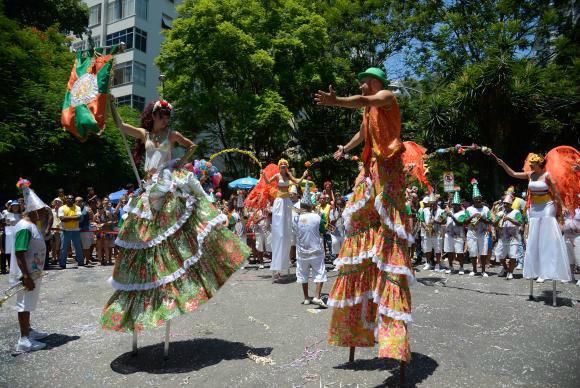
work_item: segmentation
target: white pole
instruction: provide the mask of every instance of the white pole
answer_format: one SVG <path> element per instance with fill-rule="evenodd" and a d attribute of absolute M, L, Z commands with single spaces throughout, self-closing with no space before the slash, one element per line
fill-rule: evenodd
<path fill-rule="evenodd" d="M 168 358 L 169 346 L 170 326 L 171 320 L 167 321 L 165 329 L 165 334 L 164 353 L 164 358 L 166 359 Z"/>
<path fill-rule="evenodd" d="M 556 280 L 553 280 L 553 305 L 554 307 L 557 306 L 557 296 L 556 287 L 557 285 Z"/>

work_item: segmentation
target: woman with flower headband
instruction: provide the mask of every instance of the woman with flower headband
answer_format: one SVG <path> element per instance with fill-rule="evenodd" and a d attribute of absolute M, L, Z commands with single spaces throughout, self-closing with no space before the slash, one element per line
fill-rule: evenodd
<path fill-rule="evenodd" d="M 226 216 L 212 205 L 207 194 L 193 173 L 182 167 L 184 160 L 172 160 L 173 146 L 176 143 L 192 151 L 196 145 L 180 133 L 169 128 L 169 121 L 173 107 L 166 101 L 160 100 L 148 104 L 142 115 L 140 128 L 124 123 L 112 103 L 111 111 L 116 124 L 122 132 L 137 139 L 138 145 L 135 159 L 138 164 L 145 153 L 144 168 L 146 175 L 142 190 L 138 197 L 133 197 L 125 208 L 127 216 L 115 242 L 120 249 L 120 258 L 116 261 L 111 283 L 116 291 L 107 303 L 102 313 L 101 321 L 103 329 L 125 332 L 136 332 L 161 326 L 171 319 L 193 311 L 212 297 L 249 255 L 249 249 L 233 233 L 223 226 Z"/>
<path fill-rule="evenodd" d="M 530 171 L 515 172 L 502 160 L 496 156 L 497 163 L 513 178 L 530 180 L 528 187 L 530 204 L 528 237 L 524 262 L 524 277 L 530 279 L 537 278 L 540 283 L 545 279 L 571 281 L 571 275 L 565 243 L 560 230 L 556 215 L 560 213 L 564 204 L 550 173 L 545 170 L 546 160 L 540 155 L 531 153 L 528 157 L 526 165 L 529 165 Z"/>
<path fill-rule="evenodd" d="M 301 178 L 297 180 L 289 171 L 289 162 L 283 158 L 278 162 L 279 172 L 268 179 L 263 170 L 261 174 L 267 186 L 272 182 L 277 182 L 278 191 L 272 207 L 272 222 L 271 227 L 272 249 L 272 260 L 270 268 L 273 273 L 273 281 L 278 282 L 281 277 L 280 271 L 289 268 L 289 259 L 292 233 L 291 226 L 293 205 L 290 199 L 289 192 L 290 181 L 299 186 L 308 174 L 308 170 L 305 170 Z"/>

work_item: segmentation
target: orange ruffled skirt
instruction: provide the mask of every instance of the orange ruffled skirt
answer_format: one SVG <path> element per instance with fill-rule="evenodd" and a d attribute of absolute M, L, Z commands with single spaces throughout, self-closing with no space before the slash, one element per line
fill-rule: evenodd
<path fill-rule="evenodd" d="M 328 304 L 333 307 L 328 344 L 347 347 L 371 347 L 379 343 L 379 357 L 409 361 L 411 355 L 407 332 L 407 323 L 411 322 L 411 297 L 409 286 L 415 279 L 407 247 L 413 240 L 407 226 L 403 191 L 405 180 L 400 154 L 385 161 L 371 160 L 370 177 L 365 178 L 363 172 L 358 176 L 354 192 L 343 213 L 347 235 L 335 264 L 340 271 L 330 293 Z"/>

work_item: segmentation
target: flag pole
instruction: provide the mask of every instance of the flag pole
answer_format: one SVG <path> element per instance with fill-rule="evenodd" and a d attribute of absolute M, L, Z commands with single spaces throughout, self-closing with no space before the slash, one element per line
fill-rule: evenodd
<path fill-rule="evenodd" d="M 141 181 L 137 167 L 133 158 L 127 141 L 126 136 L 122 129 L 119 126 L 118 128 L 121 135 L 124 146 L 130 161 L 131 165 L 139 186 L 141 190 L 143 190 L 142 179 Z M 124 42 L 119 43 L 119 50 L 120 52 L 124 52 L 125 48 L 126 47 Z M 110 105 L 111 110 L 115 109 L 111 100 L 110 103 L 111 101 L 111 107 Z"/>

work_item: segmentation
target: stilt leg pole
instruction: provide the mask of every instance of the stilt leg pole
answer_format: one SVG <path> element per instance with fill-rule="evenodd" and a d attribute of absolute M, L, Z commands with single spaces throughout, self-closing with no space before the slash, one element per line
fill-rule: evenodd
<path fill-rule="evenodd" d="M 557 291 L 556 289 L 557 285 L 556 280 L 553 280 L 553 284 L 552 282 L 553 288 L 553 305 L 554 307 L 557 306 Z"/>
<path fill-rule="evenodd" d="M 349 363 L 353 363 L 354 361 L 355 351 L 356 347 L 350 347 L 349 358 Z"/>
<path fill-rule="evenodd" d="M 168 358 L 169 346 L 169 342 L 171 321 L 170 320 L 166 322 L 165 333 L 164 352 L 164 358 L 166 359 Z"/>
<path fill-rule="evenodd" d="M 137 353 L 137 331 L 133 331 L 132 338 L 132 351 L 133 355 L 136 355 Z"/>
<path fill-rule="evenodd" d="M 530 283 L 529 295 L 528 300 L 532 300 L 534 299 L 533 294 L 533 284 L 534 280 L 532 279 L 530 279 L 529 282 L 530 282 L 529 285 Z"/>
<path fill-rule="evenodd" d="M 400 386 L 404 387 L 406 384 L 406 368 L 407 362 L 405 361 L 401 361 L 400 364 Z"/>

